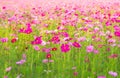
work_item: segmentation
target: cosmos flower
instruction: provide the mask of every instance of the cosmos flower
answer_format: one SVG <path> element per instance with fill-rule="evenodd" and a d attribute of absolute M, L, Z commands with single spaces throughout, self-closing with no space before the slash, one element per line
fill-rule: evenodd
<path fill-rule="evenodd" d="M 96 78 L 106 78 L 106 76 L 99 76 Z"/>
<path fill-rule="evenodd" d="M 111 58 L 117 58 L 118 56 L 118 54 L 112 54 L 108 57 Z"/>
<path fill-rule="evenodd" d="M 48 63 L 50 61 L 47 59 L 42 60 L 43 63 Z"/>
<path fill-rule="evenodd" d="M 29 23 L 26 24 L 27 28 L 25 29 L 26 28 L 22 28 L 18 31 L 21 33 L 24 33 L 29 34 L 33 32 L 32 27 L 31 29 L 31 24 Z"/>
<path fill-rule="evenodd" d="M 60 41 L 59 37 L 57 36 L 55 36 L 50 40 L 54 43 L 59 43 Z"/>
<path fill-rule="evenodd" d="M 74 72 L 73 75 L 76 76 L 78 75 L 78 72 Z"/>
<path fill-rule="evenodd" d="M 4 76 L 4 78 L 8 78 L 8 76 Z"/>
<path fill-rule="evenodd" d="M 33 41 L 30 43 L 34 45 L 37 44 L 41 44 L 42 42 L 42 36 L 38 37 L 36 37 L 34 41 Z"/>
<path fill-rule="evenodd" d="M 0 41 L 4 43 L 7 42 L 8 42 L 8 38 L 1 38 Z"/>
<path fill-rule="evenodd" d="M 46 56 L 47 59 L 51 58 L 52 55 L 49 53 L 47 53 Z"/>
<path fill-rule="evenodd" d="M 89 52 L 93 52 L 94 50 L 94 46 L 90 45 L 88 47 L 87 45 L 86 51 Z"/>
<path fill-rule="evenodd" d="M 69 51 L 70 50 L 70 46 L 67 44 L 62 44 L 61 49 L 61 51 L 65 53 Z"/>
<path fill-rule="evenodd" d="M 12 67 L 8 67 L 8 69 L 7 67 L 5 71 L 8 72 L 12 69 Z"/>
<path fill-rule="evenodd" d="M 73 42 L 73 46 L 77 48 L 81 48 L 81 45 L 77 42 Z"/>
<path fill-rule="evenodd" d="M 112 76 L 117 77 L 118 76 L 117 72 L 109 71 L 108 73 Z"/>
<path fill-rule="evenodd" d="M 61 34 L 65 37 L 69 37 L 69 34 L 66 32 L 61 32 Z"/>
<path fill-rule="evenodd" d="M 120 37 L 120 32 L 118 31 L 116 31 L 114 32 L 115 36 Z"/>
<path fill-rule="evenodd" d="M 23 59 L 17 62 L 16 63 L 16 64 L 21 65 L 25 63 L 27 61 Z"/>
<path fill-rule="evenodd" d="M 36 46 L 33 46 L 36 51 L 39 51 L 40 50 L 39 46 L 35 45 Z"/>
<path fill-rule="evenodd" d="M 79 42 L 82 42 L 86 40 L 86 37 L 81 37 L 77 39 Z"/>
<path fill-rule="evenodd" d="M 14 38 L 10 41 L 13 43 L 15 43 L 17 40 L 17 38 Z"/>
<path fill-rule="evenodd" d="M 54 47 L 53 46 L 52 51 L 56 51 L 57 49 L 58 48 Z"/>
<path fill-rule="evenodd" d="M 42 51 L 48 53 L 51 51 L 51 48 L 43 48 Z"/>
<path fill-rule="evenodd" d="M 100 52 L 97 50 L 92 51 L 95 53 L 93 54 L 98 54 Z"/>

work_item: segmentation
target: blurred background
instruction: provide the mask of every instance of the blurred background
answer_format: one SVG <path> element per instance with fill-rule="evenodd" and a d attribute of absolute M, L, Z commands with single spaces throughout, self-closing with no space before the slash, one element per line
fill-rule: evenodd
<path fill-rule="evenodd" d="M 95 4 L 99 2 L 99 4 L 107 4 L 107 5 L 112 3 L 116 3 L 120 2 L 120 0 L 0 0 L 0 7 L 3 7 L 4 6 L 8 9 L 17 9 L 24 8 L 37 7 L 35 6 L 40 7 L 48 8 L 53 7 L 57 5 L 60 6 L 64 6 L 62 5 L 67 4 L 76 5 L 74 4 L 78 5 L 82 5 L 80 6 L 85 5 L 83 6 L 88 5 L 93 6 L 91 5 Z"/>

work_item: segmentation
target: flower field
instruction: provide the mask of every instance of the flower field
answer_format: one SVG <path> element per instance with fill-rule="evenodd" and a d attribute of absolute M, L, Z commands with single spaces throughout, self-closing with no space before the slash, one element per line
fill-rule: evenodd
<path fill-rule="evenodd" d="M 24 5 L 23 2 L 16 2 L 13 0 L 10 5 L 6 5 L 10 3 L 5 0 L 6 2 L 1 1 L 0 8 L 0 78 L 120 78 L 120 1 L 116 1 L 111 0 L 108 2 L 96 2 L 83 2 L 79 3 L 79 0 L 76 0 L 76 4 L 73 0 L 73 3 L 66 3 L 70 0 L 66 0 L 66 2 L 58 3 L 54 1 L 50 3 L 45 3 L 43 0 L 39 6 L 39 2 L 34 3 L 34 5 Z M 15 9 L 15 6 L 19 4 L 17 3 L 22 3 L 20 4 Z M 30 4 L 30 2 L 27 3 Z"/>

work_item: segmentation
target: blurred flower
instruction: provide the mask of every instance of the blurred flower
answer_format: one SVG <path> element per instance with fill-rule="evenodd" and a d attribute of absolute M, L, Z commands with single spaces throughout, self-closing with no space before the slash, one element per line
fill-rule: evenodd
<path fill-rule="evenodd" d="M 44 46 L 47 44 L 45 41 L 42 41 L 41 45 Z"/>
<path fill-rule="evenodd" d="M 78 48 L 82 47 L 81 46 L 79 43 L 75 42 L 73 44 L 74 47 Z"/>
<path fill-rule="evenodd" d="M 108 42 L 110 44 L 112 44 L 116 42 L 116 40 L 114 39 L 109 39 Z"/>
<path fill-rule="evenodd" d="M 27 61 L 23 59 L 17 62 L 16 63 L 16 64 L 21 65 L 25 63 Z"/>
<path fill-rule="evenodd" d="M 99 76 L 96 78 L 106 78 L 106 76 Z"/>
<path fill-rule="evenodd" d="M 47 54 L 46 55 L 47 60 L 48 59 L 51 58 L 51 54 L 49 53 Z"/>
<path fill-rule="evenodd" d="M 4 44 L 4 42 L 8 42 L 8 38 L 2 38 L 0 39 L 2 43 L 3 42 Z"/>
<path fill-rule="evenodd" d="M 70 49 L 69 45 L 67 44 L 62 44 L 61 49 L 62 52 L 68 52 Z"/>
<path fill-rule="evenodd" d="M 34 41 L 30 42 L 34 45 L 37 44 L 41 44 L 42 42 L 42 36 L 38 37 L 36 37 Z"/>
<path fill-rule="evenodd" d="M 6 9 L 5 5 L 4 7 L 3 5 L 2 9 Z"/>
<path fill-rule="evenodd" d="M 48 63 L 48 59 L 45 59 L 41 61 L 44 63 Z"/>
<path fill-rule="evenodd" d="M 116 36 L 120 37 L 120 32 L 118 31 L 116 31 L 114 32 L 115 36 Z"/>
<path fill-rule="evenodd" d="M 19 76 L 18 74 L 16 78 L 21 78 L 22 74 L 19 74 Z"/>
<path fill-rule="evenodd" d="M 72 66 L 72 70 L 75 70 L 76 69 L 75 65 L 73 68 Z"/>
<path fill-rule="evenodd" d="M 51 48 L 43 48 L 42 51 L 48 53 L 51 51 Z"/>
<path fill-rule="evenodd" d="M 86 37 L 81 37 L 77 39 L 79 40 L 77 41 L 82 42 L 86 40 Z"/>
<path fill-rule="evenodd" d="M 36 51 L 39 51 L 40 50 L 39 46 L 35 45 L 36 46 L 33 46 Z"/>
<path fill-rule="evenodd" d="M 56 51 L 57 49 L 58 48 L 54 47 L 53 46 L 52 51 Z"/>
<path fill-rule="evenodd" d="M 14 43 L 18 40 L 15 38 L 14 38 L 10 41 L 13 43 Z"/>
<path fill-rule="evenodd" d="M 4 78 L 8 78 L 8 76 L 4 76 Z"/>
<path fill-rule="evenodd" d="M 87 46 L 86 51 L 89 52 L 93 52 L 94 51 L 94 47 L 92 45 L 88 45 L 90 46 Z"/>
<path fill-rule="evenodd" d="M 61 34 L 65 37 L 69 37 L 69 34 L 66 32 L 61 32 Z"/>
<path fill-rule="evenodd" d="M 108 73 L 113 76 L 116 77 L 118 76 L 117 72 L 109 71 Z"/>
<path fill-rule="evenodd" d="M 112 54 L 108 57 L 111 58 L 117 58 L 118 56 L 118 54 Z"/>
<path fill-rule="evenodd" d="M 7 67 L 5 71 L 8 72 L 12 69 L 12 67 L 8 67 L 8 69 Z"/>
<path fill-rule="evenodd" d="M 54 43 L 59 43 L 60 41 L 59 37 L 56 36 L 54 37 L 50 40 Z"/>
<path fill-rule="evenodd" d="M 54 62 L 54 60 L 49 60 L 50 63 Z"/>
<path fill-rule="evenodd" d="M 92 51 L 96 54 L 98 54 L 100 52 L 97 50 Z"/>
<path fill-rule="evenodd" d="M 22 54 L 22 59 L 26 60 L 26 54 Z"/>
<path fill-rule="evenodd" d="M 73 75 L 76 76 L 78 75 L 78 72 L 74 72 Z"/>

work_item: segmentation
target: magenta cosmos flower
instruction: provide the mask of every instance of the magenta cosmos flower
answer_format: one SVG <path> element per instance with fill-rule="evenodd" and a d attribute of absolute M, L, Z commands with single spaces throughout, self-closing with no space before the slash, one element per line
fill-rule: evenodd
<path fill-rule="evenodd" d="M 120 37 L 120 32 L 118 31 L 116 31 L 114 32 L 115 36 L 116 36 Z"/>
<path fill-rule="evenodd" d="M 80 48 L 81 46 L 79 43 L 75 42 L 74 41 L 72 45 L 77 48 Z"/>
<path fill-rule="evenodd" d="M 0 40 L 2 43 L 7 42 L 8 42 L 8 38 L 1 38 Z"/>
<path fill-rule="evenodd" d="M 59 43 L 60 41 L 59 37 L 57 36 L 53 36 L 55 37 L 52 37 L 51 41 L 54 43 Z"/>
<path fill-rule="evenodd" d="M 67 44 L 62 44 L 61 49 L 62 52 L 68 52 L 70 50 L 70 46 Z"/>
<path fill-rule="evenodd" d="M 34 41 L 33 41 L 30 43 L 34 45 L 37 44 L 41 44 L 42 42 L 42 36 L 38 37 L 36 37 Z"/>

